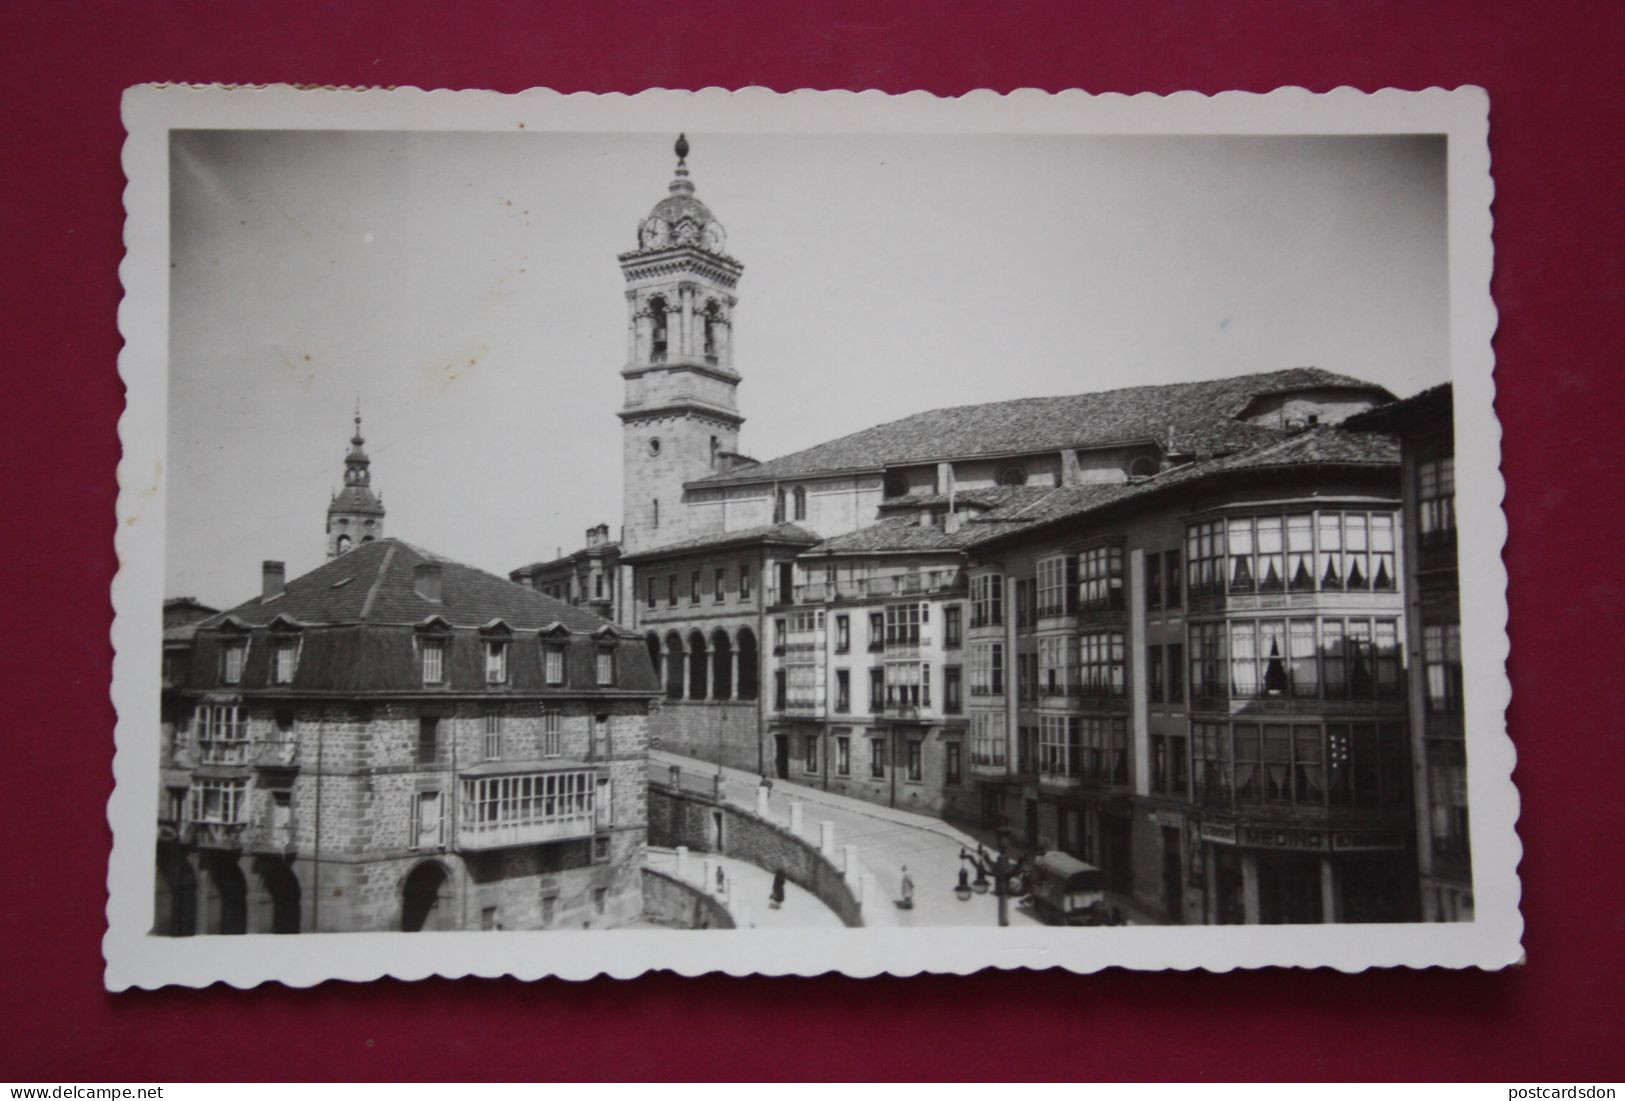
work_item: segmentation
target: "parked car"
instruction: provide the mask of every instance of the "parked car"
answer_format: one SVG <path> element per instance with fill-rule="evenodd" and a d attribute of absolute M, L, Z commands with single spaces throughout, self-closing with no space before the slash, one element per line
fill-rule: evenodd
<path fill-rule="evenodd" d="M 1079 925 L 1113 925 L 1123 923 L 1117 908 L 1108 905 L 1105 898 L 1104 875 L 1101 870 L 1064 852 L 1051 851 L 1039 854 L 1031 863 L 1029 891 L 1026 901 L 1036 916 L 1050 924 Z"/>

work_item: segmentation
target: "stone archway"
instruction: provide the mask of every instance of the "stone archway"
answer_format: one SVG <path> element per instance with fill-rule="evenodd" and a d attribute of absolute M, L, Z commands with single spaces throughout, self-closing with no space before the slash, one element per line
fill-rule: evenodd
<path fill-rule="evenodd" d="M 241 935 L 247 932 L 247 879 L 235 860 L 227 856 L 216 856 L 207 863 L 204 904 L 205 914 L 204 932 L 216 935 Z"/>
<path fill-rule="evenodd" d="M 738 683 L 736 687 L 736 697 L 741 700 L 756 700 L 759 694 L 759 646 L 754 632 L 748 627 L 743 627 L 739 630 L 737 643 L 738 657 Z"/>
<path fill-rule="evenodd" d="M 264 908 L 262 930 L 275 934 L 291 934 L 301 932 L 301 908 L 302 890 L 297 876 L 287 864 L 272 858 L 261 858 L 257 864 L 261 893 L 261 903 Z"/>
<path fill-rule="evenodd" d="M 681 637 L 673 630 L 667 634 L 665 648 L 665 679 L 666 697 L 671 700 L 682 700 L 684 690 L 684 653 Z"/>
<path fill-rule="evenodd" d="M 723 629 L 719 628 L 713 632 L 711 642 L 712 665 L 711 694 L 715 700 L 731 700 L 734 694 L 733 649 L 728 635 Z"/>
<path fill-rule="evenodd" d="M 450 927 L 450 878 L 444 867 L 436 861 L 428 861 L 414 867 L 402 883 L 402 930 L 407 932 L 442 931 Z"/>
<path fill-rule="evenodd" d="M 661 675 L 662 664 L 662 648 L 660 639 L 657 633 L 650 630 L 646 635 L 646 643 L 652 668 L 657 678 Z"/>
<path fill-rule="evenodd" d="M 690 632 L 688 640 L 689 659 L 688 666 L 688 685 L 687 698 L 691 700 L 704 700 L 708 697 L 707 684 L 708 677 L 707 650 L 704 636 L 698 629 Z"/>
<path fill-rule="evenodd" d="M 191 936 L 197 932 L 198 877 L 183 852 L 171 846 L 160 845 L 157 858 L 156 894 L 153 932 L 158 935 L 177 936 Z"/>

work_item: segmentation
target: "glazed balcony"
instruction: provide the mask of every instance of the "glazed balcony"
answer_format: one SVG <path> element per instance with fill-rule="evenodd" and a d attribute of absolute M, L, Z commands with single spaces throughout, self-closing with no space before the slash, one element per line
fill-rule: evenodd
<path fill-rule="evenodd" d="M 180 829 L 181 842 L 203 849 L 231 851 L 240 851 L 243 847 L 246 824 L 241 822 L 200 822 L 193 821 L 182 823 Z"/>
<path fill-rule="evenodd" d="M 983 776 L 1005 776 L 1009 774 L 1007 758 L 1001 755 L 985 754 L 979 754 L 973 750 L 969 756 L 970 769 L 973 773 Z"/>
<path fill-rule="evenodd" d="M 932 710 L 931 697 L 927 694 L 917 698 L 908 698 L 896 696 L 890 696 L 883 701 L 878 713 L 886 718 L 900 720 L 922 720 L 928 718 Z"/>
<path fill-rule="evenodd" d="M 859 579 L 855 586 L 855 595 L 874 598 L 927 596 L 960 594 L 968 591 L 968 580 L 962 572 L 956 569 L 922 571 L 917 574 L 897 574 Z"/>
<path fill-rule="evenodd" d="M 458 830 L 458 847 L 465 851 L 483 851 L 547 843 L 556 841 L 589 838 L 596 832 L 594 815 L 589 811 L 557 819 L 527 823 L 463 823 Z"/>
<path fill-rule="evenodd" d="M 1366 609 L 1399 604 L 1400 595 L 1395 584 L 1384 587 L 1279 586 L 1229 587 L 1218 585 L 1189 588 L 1187 605 L 1190 613 L 1278 611 L 1290 613 L 1301 611 L 1305 613 L 1317 610 Z"/>

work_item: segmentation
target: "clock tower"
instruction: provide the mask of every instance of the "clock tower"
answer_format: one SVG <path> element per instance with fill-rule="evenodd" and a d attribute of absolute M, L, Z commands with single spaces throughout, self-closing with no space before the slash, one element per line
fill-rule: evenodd
<path fill-rule="evenodd" d="M 621 372 L 626 384 L 622 410 L 624 475 L 622 553 L 633 553 L 700 535 L 689 524 L 683 504 L 683 484 L 722 469 L 723 455 L 736 452 L 740 424 L 736 394 L 739 378 L 733 363 L 732 321 L 742 264 L 726 254 L 726 232 L 696 195 L 686 164 L 689 143 L 680 135 L 675 146 L 678 165 L 668 193 L 638 225 L 637 248 L 618 257 L 625 278 L 628 315 L 628 360 Z"/>

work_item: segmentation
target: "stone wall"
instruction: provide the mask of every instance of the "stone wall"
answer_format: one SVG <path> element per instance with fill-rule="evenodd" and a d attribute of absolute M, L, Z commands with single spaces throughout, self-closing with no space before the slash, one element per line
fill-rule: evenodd
<path fill-rule="evenodd" d="M 649 844 L 656 847 L 686 847 L 693 851 L 717 851 L 715 814 L 722 814 L 721 853 L 773 872 L 782 868 L 787 878 L 815 895 L 850 927 L 863 926 L 859 903 L 838 869 L 811 844 L 778 825 L 762 819 L 742 809 L 687 792 L 673 792 L 668 786 L 652 781 L 649 790 Z"/>
<path fill-rule="evenodd" d="M 650 737 L 659 739 L 658 748 L 717 764 L 720 744 L 723 765 L 752 772 L 772 767 L 771 761 L 763 763 L 759 747 L 757 702 L 664 701 L 657 712 L 647 720 Z"/>
<path fill-rule="evenodd" d="M 733 919 L 723 904 L 703 891 L 664 872 L 646 867 L 642 871 L 643 881 L 644 919 L 655 924 L 684 929 L 731 929 L 736 927 Z"/>

